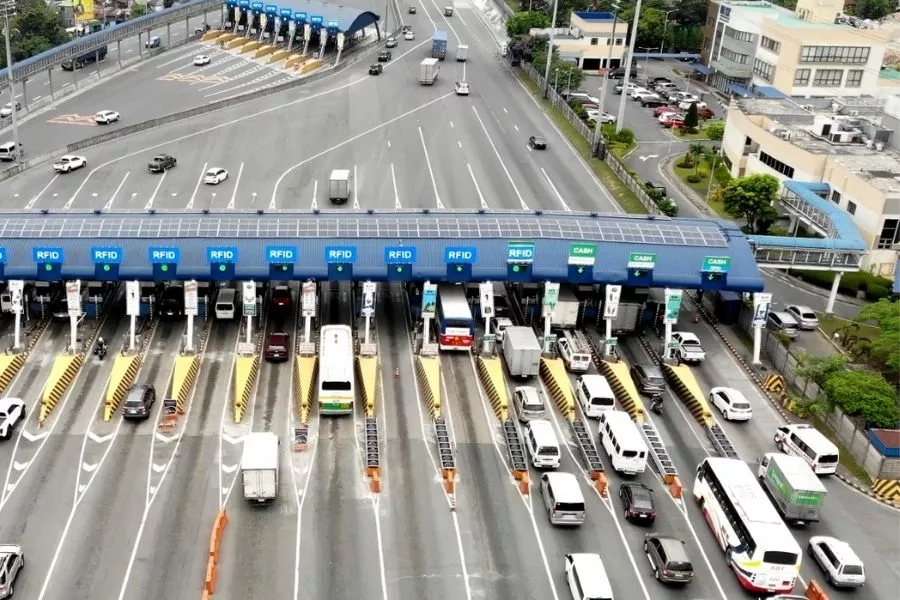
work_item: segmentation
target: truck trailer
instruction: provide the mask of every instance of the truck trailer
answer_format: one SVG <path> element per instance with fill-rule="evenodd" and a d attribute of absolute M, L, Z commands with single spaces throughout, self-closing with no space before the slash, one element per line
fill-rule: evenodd
<path fill-rule="evenodd" d="M 436 58 L 425 58 L 420 65 L 420 84 L 425 85 L 433 85 L 438 76 L 439 68 L 438 59 Z"/>
<path fill-rule="evenodd" d="M 249 501 L 260 503 L 267 503 L 276 500 L 279 480 L 279 440 L 277 434 L 270 432 L 252 432 L 245 437 L 241 464 L 241 474 L 244 498 Z"/>
<path fill-rule="evenodd" d="M 345 204 L 351 196 L 351 185 L 352 179 L 350 171 L 345 169 L 337 169 L 331 171 L 329 179 L 329 199 L 334 204 Z"/>
<path fill-rule="evenodd" d="M 556 305 L 551 312 L 551 328 L 556 329 L 573 329 L 577 327 L 580 314 L 580 303 L 572 288 L 564 285 L 560 287 L 559 294 Z"/>
<path fill-rule="evenodd" d="M 445 60 L 448 42 L 448 35 L 446 31 L 436 30 L 433 36 L 433 41 L 431 53 L 431 57 L 440 60 Z"/>
<path fill-rule="evenodd" d="M 539 374 L 542 347 L 531 327 L 515 326 L 506 328 L 504 332 L 502 345 L 505 362 L 511 375 L 520 378 L 528 378 Z"/>
<path fill-rule="evenodd" d="M 759 458 L 758 477 L 762 486 L 767 492 L 786 523 L 798 525 L 819 521 L 820 513 L 827 491 L 815 473 L 802 458 L 778 453 L 768 453 Z"/>

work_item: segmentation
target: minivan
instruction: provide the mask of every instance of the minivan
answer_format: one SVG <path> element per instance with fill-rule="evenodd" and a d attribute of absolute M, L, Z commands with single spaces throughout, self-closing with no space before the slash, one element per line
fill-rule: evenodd
<path fill-rule="evenodd" d="M 574 600 L 613 600 L 612 588 L 601 557 L 595 553 L 573 553 L 565 555 L 565 569 L 567 582 L 571 593 Z"/>
<path fill-rule="evenodd" d="M 646 535 L 643 547 L 657 580 L 664 583 L 674 583 L 687 584 L 691 582 L 694 576 L 694 569 L 685 549 L 685 542 L 673 536 L 651 533 Z"/>
<path fill-rule="evenodd" d="M 780 311 L 770 311 L 767 317 L 766 327 L 770 330 L 775 331 L 780 331 L 788 337 L 792 339 L 798 337 L 799 333 L 799 324 L 795 318 L 786 312 Z"/>
<path fill-rule="evenodd" d="M 599 418 L 603 411 L 615 409 L 615 396 L 605 376 L 593 374 L 579 376 L 576 381 L 576 396 L 584 414 L 589 418 Z"/>
<path fill-rule="evenodd" d="M 560 356 L 563 360 L 570 372 L 584 372 L 588 370 L 592 361 L 592 357 L 588 349 L 582 348 L 575 338 L 566 335 L 558 339 L 557 344 L 557 348 Z"/>
<path fill-rule="evenodd" d="M 540 419 L 544 417 L 546 408 L 542 394 L 537 388 L 526 386 L 519 386 L 514 389 L 513 396 L 514 404 L 518 417 L 521 422 L 526 422 L 535 419 Z"/>
<path fill-rule="evenodd" d="M 218 293 L 215 305 L 215 315 L 217 319 L 228 320 L 232 320 L 235 318 L 236 290 L 233 288 L 221 288 Z"/>
<path fill-rule="evenodd" d="M 574 474 L 563 472 L 551 472 L 542 474 L 540 482 L 541 495 L 551 524 L 556 525 L 579 526 L 585 521 L 585 501 L 577 478 Z"/>
<path fill-rule="evenodd" d="M 545 419 L 535 419 L 527 422 L 525 429 L 525 445 L 531 458 L 532 465 L 537 469 L 557 469 L 560 464 L 560 446 L 552 423 Z"/>
<path fill-rule="evenodd" d="M 12 161 L 16 160 L 17 156 L 16 147 L 14 141 L 11 141 L 0 144 L 0 160 L 5 161 Z M 20 143 L 19 147 L 21 150 L 22 146 Z"/>

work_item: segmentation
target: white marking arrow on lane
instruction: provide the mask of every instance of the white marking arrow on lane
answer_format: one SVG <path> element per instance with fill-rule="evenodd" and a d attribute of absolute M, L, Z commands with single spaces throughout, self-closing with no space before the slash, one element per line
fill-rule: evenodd
<path fill-rule="evenodd" d="M 150 485 L 149 490 L 151 497 L 156 491 L 158 489 L 157 486 L 151 486 Z"/>
<path fill-rule="evenodd" d="M 15 490 L 16 486 L 16 484 L 8 484 L 6 488 L 7 493 L 11 493 Z"/>
<path fill-rule="evenodd" d="M 233 437 L 227 434 L 223 433 L 222 436 L 223 441 L 225 441 L 233 445 L 243 442 L 244 436 Z"/>
<path fill-rule="evenodd" d="M 40 441 L 41 440 L 49 435 L 49 431 L 45 431 L 36 433 L 30 433 L 27 429 L 22 431 L 22 435 L 27 441 L 32 442 Z"/>
<path fill-rule="evenodd" d="M 30 461 L 22 462 L 14 461 L 13 466 L 16 471 L 22 471 L 26 469 L 32 461 L 28 460 Z"/>
<path fill-rule="evenodd" d="M 100 435 L 90 431 L 88 433 L 88 438 L 92 441 L 96 443 L 103 443 L 108 441 L 112 439 L 116 434 L 112 433 L 105 435 Z"/>
<path fill-rule="evenodd" d="M 155 435 L 157 440 L 165 444 L 168 444 L 177 439 L 177 435 L 167 436 L 161 433 L 157 432 Z"/>
<path fill-rule="evenodd" d="M 79 494 L 83 494 L 87 487 L 87 484 L 80 484 L 78 487 L 78 492 Z"/>
<path fill-rule="evenodd" d="M 645 162 L 650 159 L 654 158 L 658 158 L 660 156 L 657 154 L 650 154 L 652 155 L 641 156 L 637 157 L 643 162 Z"/>
<path fill-rule="evenodd" d="M 229 487 L 222 486 L 222 493 L 223 495 L 227 495 L 229 491 Z"/>
<path fill-rule="evenodd" d="M 165 470 L 166 466 L 166 464 L 153 463 L 152 468 L 155 473 L 161 473 Z"/>
<path fill-rule="evenodd" d="M 92 464 L 83 461 L 82 465 L 82 469 L 87 472 L 90 473 L 94 471 L 99 466 L 96 463 Z"/>
<path fill-rule="evenodd" d="M 230 474 L 236 471 L 237 467 L 237 465 L 224 465 L 224 463 L 221 467 L 224 472 L 228 474 Z"/>

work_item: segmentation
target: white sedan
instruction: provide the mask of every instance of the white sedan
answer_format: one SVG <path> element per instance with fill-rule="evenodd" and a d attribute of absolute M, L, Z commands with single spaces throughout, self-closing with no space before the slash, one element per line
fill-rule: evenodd
<path fill-rule="evenodd" d="M 95 114 L 94 119 L 99 124 L 109 124 L 120 120 L 120 115 L 118 112 L 110 110 L 102 110 Z"/>
<path fill-rule="evenodd" d="M 207 171 L 204 176 L 204 183 L 211 185 L 216 185 L 227 179 L 228 175 L 228 171 L 222 168 L 212 168 Z"/>
<path fill-rule="evenodd" d="M 410 41 L 415 40 L 415 36 L 414 32 L 410 30 L 410 31 L 405 32 L 404 37 L 405 41 Z"/>
<path fill-rule="evenodd" d="M 74 155 L 64 155 L 56 162 L 53 165 L 54 170 L 59 173 L 68 173 L 74 170 L 85 167 L 87 163 L 85 157 Z"/>
<path fill-rule="evenodd" d="M 209 56 L 205 55 L 199 55 L 194 57 L 193 62 L 193 66 L 204 66 L 209 65 L 211 61 Z"/>
<path fill-rule="evenodd" d="M 456 82 L 454 88 L 456 95 L 462 95 L 469 96 L 469 84 L 466 82 Z"/>
<path fill-rule="evenodd" d="M 692 104 L 696 104 L 698 110 L 701 109 L 708 108 L 707 103 L 701 101 L 683 100 L 677 104 L 679 108 L 685 111 L 689 109 Z"/>
<path fill-rule="evenodd" d="M 25 404 L 23 400 L 19 398 L 8 397 L 0 400 L 0 438 L 5 439 L 9 439 L 12 435 L 14 428 L 25 416 Z"/>
<path fill-rule="evenodd" d="M 598 121 L 602 124 L 612 124 L 616 123 L 616 117 L 608 113 L 597 110 L 589 110 L 587 112 L 589 120 L 594 121 Z"/>

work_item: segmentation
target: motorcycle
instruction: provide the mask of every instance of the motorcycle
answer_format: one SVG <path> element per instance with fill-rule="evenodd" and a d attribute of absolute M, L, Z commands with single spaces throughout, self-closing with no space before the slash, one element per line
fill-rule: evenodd
<path fill-rule="evenodd" d="M 94 356 L 98 357 L 99 360 L 103 360 L 108 352 L 108 348 L 106 343 L 98 343 L 94 348 L 93 352 Z"/>
<path fill-rule="evenodd" d="M 663 411 L 663 399 L 661 395 L 657 395 L 652 398 L 650 408 L 652 412 L 658 415 L 661 415 Z"/>

